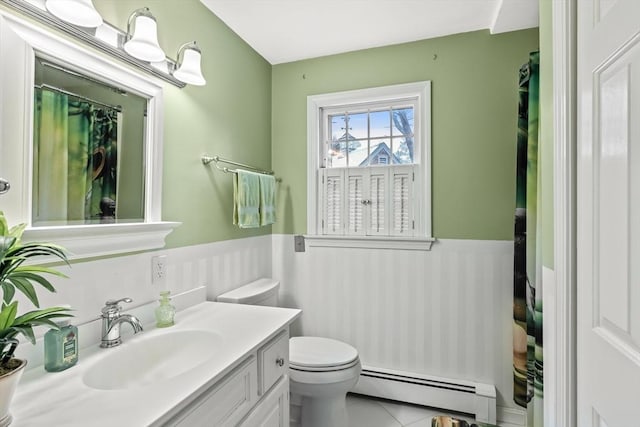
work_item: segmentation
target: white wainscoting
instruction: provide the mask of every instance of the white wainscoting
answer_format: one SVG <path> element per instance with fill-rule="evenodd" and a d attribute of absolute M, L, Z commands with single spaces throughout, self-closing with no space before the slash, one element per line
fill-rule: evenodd
<path fill-rule="evenodd" d="M 283 305 L 303 309 L 303 315 L 292 331 L 296 334 L 327 336 L 351 343 L 359 350 L 364 365 L 494 384 L 498 391 L 498 421 L 503 413 L 522 415 L 513 402 L 512 369 L 512 301 L 513 242 L 506 241 L 438 240 L 429 252 L 400 250 L 307 247 L 305 252 L 295 253 L 293 235 L 273 235 L 273 277 L 281 281 L 281 297 Z"/>
<path fill-rule="evenodd" d="M 561 425 L 556 418 L 556 400 L 558 396 L 556 383 L 558 367 L 556 361 L 555 354 L 557 350 L 556 341 L 558 338 L 556 332 L 558 325 L 556 317 L 556 311 L 558 307 L 556 299 L 557 290 L 555 284 L 555 271 L 543 265 L 542 270 L 543 314 L 543 352 L 544 370 L 543 374 L 544 392 L 544 421 L 543 425 L 549 427 L 557 427 Z"/>
<path fill-rule="evenodd" d="M 158 299 L 158 294 L 161 288 L 151 283 L 151 258 L 156 255 L 166 255 L 167 273 L 167 288 L 176 294 L 202 286 L 207 288 L 207 299 L 212 300 L 218 295 L 259 277 L 270 277 L 272 265 L 271 253 L 272 248 L 270 235 L 149 252 L 90 261 L 73 263 L 70 268 L 62 266 L 58 268 L 70 277 L 68 279 L 52 278 L 58 293 L 52 294 L 45 292 L 39 292 L 41 306 L 69 304 L 75 311 L 74 324 L 80 325 L 98 321 L 101 309 L 108 299 L 131 297 L 134 301 L 130 304 L 122 304 L 125 310 L 143 305 Z M 41 360 L 40 354 L 29 358 L 31 352 L 41 351 L 27 343 L 19 346 L 18 355 L 32 360 Z M 23 298 L 20 301 L 20 312 L 26 311 L 31 304 Z M 40 336 L 47 330 L 40 327 L 36 334 Z M 32 367 L 37 363 L 31 363 Z"/>

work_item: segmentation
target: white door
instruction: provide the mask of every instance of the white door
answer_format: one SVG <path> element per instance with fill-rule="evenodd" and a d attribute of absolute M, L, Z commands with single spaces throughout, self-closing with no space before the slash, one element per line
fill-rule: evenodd
<path fill-rule="evenodd" d="M 578 373 L 577 398 L 579 427 L 623 427 L 640 426 L 640 0 L 577 0 L 578 45 L 578 65 L 577 212 Z"/>

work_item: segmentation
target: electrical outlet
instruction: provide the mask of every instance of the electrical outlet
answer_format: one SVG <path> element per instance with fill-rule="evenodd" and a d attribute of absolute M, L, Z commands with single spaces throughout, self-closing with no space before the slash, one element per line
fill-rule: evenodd
<path fill-rule="evenodd" d="M 166 283 L 166 267 L 167 269 L 166 260 L 166 255 L 152 256 L 152 284 L 159 286 L 164 287 Z"/>

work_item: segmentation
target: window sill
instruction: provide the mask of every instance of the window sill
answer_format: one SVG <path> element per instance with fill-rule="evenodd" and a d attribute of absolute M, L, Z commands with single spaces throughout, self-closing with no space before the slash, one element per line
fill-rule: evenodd
<path fill-rule="evenodd" d="M 308 247 L 325 247 L 348 248 L 382 249 L 399 250 L 430 251 L 432 244 L 437 240 L 431 237 L 427 238 L 378 237 L 370 236 L 357 237 L 351 236 L 307 235 L 304 236 Z"/>

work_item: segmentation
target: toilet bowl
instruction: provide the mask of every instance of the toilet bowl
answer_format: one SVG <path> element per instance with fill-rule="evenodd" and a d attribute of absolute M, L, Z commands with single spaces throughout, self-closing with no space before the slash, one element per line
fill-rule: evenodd
<path fill-rule="evenodd" d="M 355 386 L 362 370 L 357 349 L 343 342 L 329 338 L 304 336 L 290 338 L 289 365 L 290 388 L 292 409 L 295 404 L 301 405 L 301 427 L 347 427 L 346 404 L 346 393 Z M 274 306 L 278 305 L 277 295 L 280 282 L 270 279 L 260 279 L 217 297 L 217 301 L 235 303 Z"/>
<path fill-rule="evenodd" d="M 320 337 L 291 337 L 290 342 L 290 389 L 293 401 L 301 401 L 301 426 L 306 427 L 347 426 L 346 405 L 346 393 L 355 386 L 361 371 L 361 365 L 356 349 L 345 343 L 332 339 Z M 300 395 L 300 399 L 295 398 Z"/>

